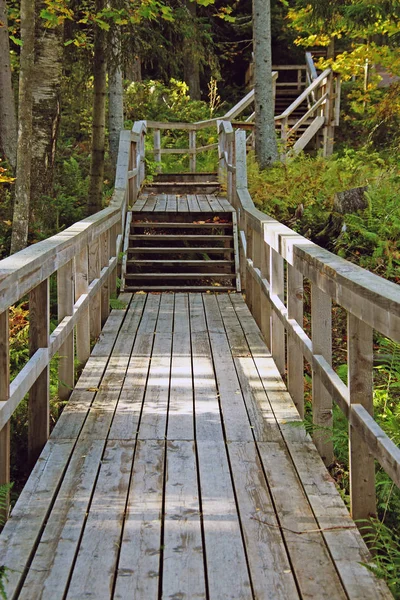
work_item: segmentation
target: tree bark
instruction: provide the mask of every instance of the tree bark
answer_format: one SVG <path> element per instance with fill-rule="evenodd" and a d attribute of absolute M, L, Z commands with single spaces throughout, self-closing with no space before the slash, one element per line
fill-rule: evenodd
<path fill-rule="evenodd" d="M 196 35 L 191 35 L 184 38 L 183 49 L 183 57 L 184 79 L 189 88 L 189 94 L 192 100 L 201 100 L 200 77 L 200 70 L 198 44 L 196 41 Z M 190 23 L 190 28 L 194 32 L 196 28 L 197 8 L 196 2 L 190 0 L 186 0 L 185 3 L 188 14 L 188 18 Z"/>
<path fill-rule="evenodd" d="M 102 198 L 104 174 L 105 134 L 106 102 L 107 87 L 106 84 L 107 75 L 106 54 L 106 32 L 96 25 L 94 44 L 93 70 L 94 82 L 93 114 L 92 119 L 91 161 L 90 170 L 90 177 L 88 199 L 88 213 L 92 214 L 102 209 Z M 96 0 L 96 5 L 95 9 L 97 14 L 105 8 L 105 0 Z"/>
<path fill-rule="evenodd" d="M 253 35 L 255 82 L 254 90 L 255 98 L 255 148 L 257 160 L 261 169 L 266 168 L 278 160 L 278 153 L 275 129 L 274 114 L 274 96 L 272 72 L 271 29 L 271 11 L 270 0 L 253 0 Z"/>
<path fill-rule="evenodd" d="M 39 221 L 42 209 L 43 196 L 51 196 L 53 192 L 53 180 L 56 145 L 60 115 L 60 89 L 62 77 L 63 37 L 63 25 L 53 28 L 44 27 L 44 21 L 38 15 L 36 23 L 35 67 L 34 71 L 33 98 L 32 172 L 31 187 L 31 211 L 35 222 Z M 37 0 L 37 16 L 47 5 L 44 0 Z"/>
<path fill-rule="evenodd" d="M 14 170 L 16 166 L 17 144 L 17 127 L 14 96 L 13 93 L 10 60 L 10 54 L 7 15 L 7 9 L 6 0 L 0 0 L 0 147 L 4 155 Z"/>
<path fill-rule="evenodd" d="M 121 62 L 122 64 L 122 55 L 121 40 L 119 39 L 118 32 L 112 34 L 111 43 L 111 49 L 112 55 L 110 59 L 108 71 L 109 75 L 108 83 L 109 87 L 109 144 L 110 158 L 113 172 L 115 172 L 118 154 L 120 132 L 123 128 L 124 124 L 123 101 L 123 80 Z"/>
<path fill-rule="evenodd" d="M 34 64 L 35 18 L 35 0 L 21 0 L 21 39 L 23 44 L 21 48 L 20 61 L 19 94 L 17 160 L 14 209 L 11 242 L 11 253 L 15 253 L 27 246 L 28 235 L 31 178 L 32 119 L 32 91 Z"/>

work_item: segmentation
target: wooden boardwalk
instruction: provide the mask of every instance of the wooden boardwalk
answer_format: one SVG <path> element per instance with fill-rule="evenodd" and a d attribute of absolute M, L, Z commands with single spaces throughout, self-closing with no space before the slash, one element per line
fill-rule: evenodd
<path fill-rule="evenodd" d="M 377 599 L 390 597 L 386 588 L 361 563 L 369 561 L 363 541 L 314 447 L 302 428 L 292 424 L 300 419 L 241 294 L 147 294 L 121 295 L 126 307 L 112 311 L 78 383 L 0 537 L 0 564 L 8 567 L 7 597 L 34 600 L 130 599 L 213 600 Z"/>
<path fill-rule="evenodd" d="M 214 195 L 216 194 L 182 194 L 150 193 L 144 193 L 141 194 L 131 209 L 134 213 L 138 212 L 187 213 L 215 213 L 232 212 L 233 208 L 225 197 Z"/>

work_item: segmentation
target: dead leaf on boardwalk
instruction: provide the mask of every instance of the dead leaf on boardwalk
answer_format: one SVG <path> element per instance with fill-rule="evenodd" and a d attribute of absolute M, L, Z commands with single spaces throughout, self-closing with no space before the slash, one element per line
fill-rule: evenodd
<path fill-rule="evenodd" d="M 100 388 L 95 387 L 94 387 L 87 388 L 87 391 L 92 392 L 96 392 L 100 391 Z"/>

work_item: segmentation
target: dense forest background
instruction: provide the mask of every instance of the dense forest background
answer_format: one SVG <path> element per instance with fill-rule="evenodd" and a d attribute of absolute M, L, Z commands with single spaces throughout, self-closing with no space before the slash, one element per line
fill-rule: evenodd
<path fill-rule="evenodd" d="M 0 0 L 0 258 L 57 232 L 106 205 L 112 192 L 119 131 L 136 120 L 193 121 L 221 115 L 248 91 L 253 51 L 252 3 L 248 0 L 197 0 L 145 0 L 134 2 L 122 0 Z M 275 65 L 303 64 L 305 50 L 311 50 L 320 69 L 330 66 L 343 77 L 341 117 L 333 157 L 325 158 L 316 151 L 305 153 L 285 165 L 279 163 L 262 170 L 253 156 L 249 159 L 249 188 L 258 207 L 325 247 L 399 284 L 400 278 L 400 5 L 395 0 L 310 0 L 271 0 L 272 60 Z M 377 472 L 378 513 L 372 540 L 377 552 L 379 574 L 387 579 L 394 594 L 400 597 L 400 493 L 385 474 Z M 388 340 L 376 339 L 375 416 L 396 443 L 400 443 L 400 346 Z M 11 310 L 12 375 L 17 373 L 28 357 L 28 309 L 23 303 Z M 331 469 L 346 500 L 348 494 L 347 425 L 338 412 L 335 416 L 334 436 L 336 460 Z M 26 405 L 21 404 L 13 421 L 13 477 L 16 489 L 25 476 Z M 334 206 L 335 192 L 366 185 L 366 208 L 339 217 Z M 347 376 L 343 346 L 346 319 L 337 310 L 335 365 L 345 381 Z M 61 409 L 54 380 L 52 415 L 55 420 Z M 204 170 L 216 168 L 216 156 L 203 165 Z M 172 134 L 164 143 L 179 145 L 180 140 Z M 150 177 L 156 168 L 150 159 L 146 167 Z M 207 143 L 216 142 L 216 132 L 209 133 Z"/>

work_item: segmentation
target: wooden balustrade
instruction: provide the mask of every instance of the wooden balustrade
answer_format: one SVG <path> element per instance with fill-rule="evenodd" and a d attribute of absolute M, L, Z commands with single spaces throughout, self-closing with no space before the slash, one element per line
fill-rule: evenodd
<path fill-rule="evenodd" d="M 309 363 L 312 373 L 312 403 L 315 428 L 313 438 L 327 466 L 332 462 L 333 452 L 331 435 L 333 401 L 337 404 L 349 421 L 349 451 L 351 510 L 354 520 L 365 519 L 376 511 L 375 488 L 375 459 L 379 463 L 396 485 L 400 487 L 400 450 L 389 438 L 373 418 L 373 330 L 400 343 L 400 287 L 328 252 L 255 208 L 247 188 L 246 167 L 246 132 L 238 129 L 234 135 L 234 149 L 228 152 L 228 145 L 232 142 L 231 123 L 219 122 L 220 154 L 220 170 L 226 179 L 229 171 L 236 172 L 236 185 L 228 190 L 228 199 L 238 212 L 241 269 L 242 285 L 246 293 L 246 301 L 258 323 L 281 373 L 287 372 L 288 388 L 302 417 L 304 416 L 304 360 Z M 332 300 L 347 312 L 348 385 L 344 384 L 332 367 Z M 303 326 L 303 278 L 311 281 L 311 337 L 307 334 Z"/>
<path fill-rule="evenodd" d="M 80 363 L 85 363 L 90 353 L 90 338 L 97 338 L 110 310 L 110 295 L 117 290 L 117 265 L 128 206 L 134 203 L 144 178 L 144 139 L 146 127 L 144 122 L 137 122 L 132 130 L 121 132 L 115 189 L 109 207 L 73 225 L 59 234 L 0 261 L 0 486 L 10 481 L 10 418 L 28 393 L 28 447 L 30 464 L 36 461 L 49 436 L 49 371 L 51 359 L 58 353 L 59 396 L 63 401 L 68 398 L 74 383 L 74 369 L 75 353 Z M 29 303 L 29 360 L 10 384 L 9 308 L 27 296 Z M 58 324 L 55 330 L 50 334 L 50 313 L 49 282 L 53 273 L 57 276 Z"/>

